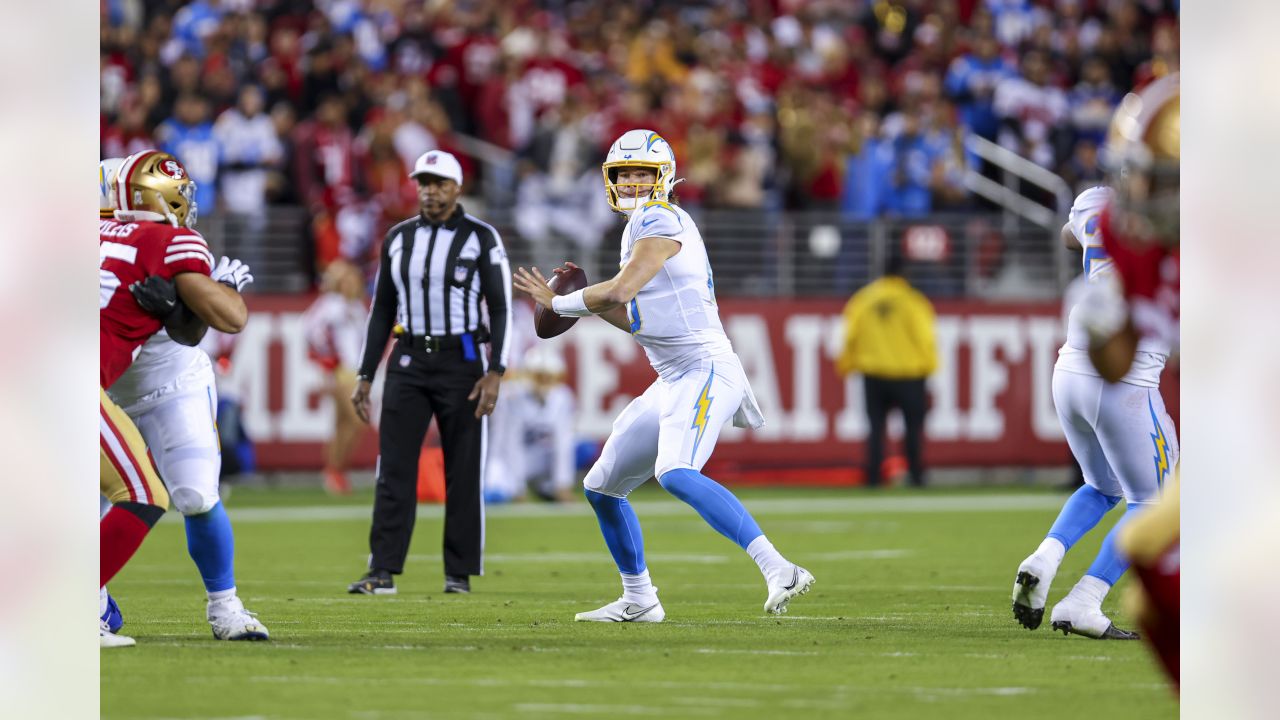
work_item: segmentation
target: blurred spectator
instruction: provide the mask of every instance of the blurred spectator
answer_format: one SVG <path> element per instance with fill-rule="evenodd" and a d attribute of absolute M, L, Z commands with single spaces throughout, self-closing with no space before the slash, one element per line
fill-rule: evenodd
<path fill-rule="evenodd" d="M 1054 168 L 1064 122 L 1068 109 L 1066 95 L 1061 89 L 1048 84 L 1048 66 L 1046 57 L 1040 51 L 1029 51 L 1022 56 L 1021 77 L 1011 77 L 1001 80 L 996 87 L 994 99 L 994 110 L 1000 121 L 999 141 L 1002 146 L 1019 154 L 1046 168 Z"/>
<path fill-rule="evenodd" d="M 918 112 L 913 110 L 903 113 L 901 127 L 896 137 L 892 139 L 893 155 L 893 167 L 890 173 L 890 188 L 887 205 L 890 213 L 904 217 L 916 217 L 928 214 L 931 208 L 931 187 L 934 175 L 935 149 L 928 141 L 922 131 Z"/>
<path fill-rule="evenodd" d="M 894 2 L 647 3 L 606 6 L 586 0 L 510 3 L 499 0 L 435 3 L 352 0 L 202 0 L 169 3 L 128 0 L 104 5 L 100 47 L 102 154 L 124 155 L 160 142 L 198 139 L 209 117 L 241 104 L 243 87 L 259 85 L 281 148 L 278 170 L 241 167 L 242 156 L 219 157 L 198 144 L 182 156 L 206 195 L 242 186 L 256 200 L 262 183 L 268 203 L 304 204 L 317 222 L 316 237 L 336 237 L 333 218 L 345 204 L 375 200 L 392 218 L 396 186 L 384 143 L 389 136 L 403 166 L 429 148 L 452 149 L 463 163 L 479 163 L 491 148 L 466 141 L 459 133 L 526 157 L 544 152 L 549 122 L 576 112 L 565 107 L 579 102 L 586 141 L 603 146 L 627 128 L 649 127 L 667 136 L 682 163 L 682 200 L 692 207 L 848 208 L 854 196 L 876 216 L 889 208 L 871 197 L 923 198 L 919 180 L 870 190 L 868 166 L 845 167 L 876 155 L 853 139 L 856 117 L 890 118 L 885 136 L 899 139 L 897 114 L 917 111 L 925 143 L 931 150 L 930 207 L 965 208 L 968 200 L 955 194 L 966 162 L 957 139 L 968 131 L 1000 142 L 1060 174 L 1080 172 L 1076 139 L 1097 141 L 1111 97 L 1178 68 L 1177 3 L 1172 0 L 898 0 Z M 490 202 L 509 203 L 517 182 L 515 166 L 494 162 L 465 170 Z M 910 136 L 899 143 L 917 170 L 921 154 Z M 203 120 L 195 121 L 189 96 L 204 98 Z M 228 208 L 244 207 L 239 197 L 225 197 Z M 215 139 L 231 144 L 221 128 Z"/>
<path fill-rule="evenodd" d="M 1099 161 L 1099 146 L 1090 140 L 1084 139 L 1075 144 L 1072 156 L 1062 170 L 1062 175 L 1072 189 L 1073 194 L 1077 194 L 1087 188 L 1102 183 L 1104 179 L 1105 173 Z"/>
<path fill-rule="evenodd" d="M 160 149 L 177 157 L 187 169 L 191 179 L 197 183 L 195 198 L 200 211 L 207 215 L 216 212 L 216 185 L 222 157 L 222 146 L 209 119 L 208 101 L 199 95 L 189 93 L 178 97 L 175 116 L 164 122 L 157 128 L 156 135 Z"/>
<path fill-rule="evenodd" d="M 349 200 L 354 195 L 353 146 L 353 135 L 346 122 L 346 109 L 340 97 L 334 93 L 321 98 L 314 118 L 299 124 L 294 131 L 294 176 L 302 203 L 314 213 L 332 211 L 340 204 Z"/>
<path fill-rule="evenodd" d="M 999 120 L 993 106 L 995 88 L 1001 81 L 1016 76 L 1014 68 L 1000 56 L 998 44 L 994 35 L 986 35 L 978 38 L 972 51 L 956 58 L 948 70 L 946 78 L 946 89 L 948 94 L 959 106 L 962 122 L 975 133 L 990 140 L 995 140 L 999 129 Z"/>
<path fill-rule="evenodd" d="M 117 123 L 103 128 L 101 136 L 101 151 L 104 158 L 109 157 L 123 158 L 140 151 L 153 148 L 156 144 L 150 133 L 146 132 L 146 109 L 136 102 L 126 104 L 120 115 Z"/>
<path fill-rule="evenodd" d="M 240 91 L 237 105 L 223 112 L 214 126 L 214 134 L 222 147 L 222 196 L 225 208 L 232 213 L 258 215 L 262 213 L 266 205 L 268 172 L 281 166 L 283 158 L 283 150 L 272 120 L 263 111 L 264 95 L 256 85 L 246 85 Z"/>
<path fill-rule="evenodd" d="M 1106 63 L 1098 56 L 1087 58 L 1082 68 L 1080 81 L 1072 88 L 1069 98 L 1071 122 L 1076 141 L 1087 140 L 1098 146 L 1103 144 L 1114 110 L 1121 97 L 1121 93 L 1112 83 Z"/>
<path fill-rule="evenodd" d="M 894 145 L 880 136 L 880 118 L 875 112 L 863 112 L 857 120 L 853 152 L 847 160 L 842 203 L 841 208 L 847 220 L 866 221 L 878 216 L 888 205 L 886 193 L 894 167 Z"/>

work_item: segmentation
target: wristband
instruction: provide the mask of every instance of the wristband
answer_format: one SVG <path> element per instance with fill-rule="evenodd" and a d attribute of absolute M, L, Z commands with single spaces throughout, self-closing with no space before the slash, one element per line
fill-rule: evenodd
<path fill-rule="evenodd" d="M 584 296 L 585 288 L 563 296 L 556 296 L 552 302 L 551 309 L 559 315 L 564 316 L 568 316 L 581 317 L 593 314 L 586 306 Z"/>

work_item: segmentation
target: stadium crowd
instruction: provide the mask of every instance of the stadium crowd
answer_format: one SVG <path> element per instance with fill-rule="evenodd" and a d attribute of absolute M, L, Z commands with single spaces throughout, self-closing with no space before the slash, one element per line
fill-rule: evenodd
<path fill-rule="evenodd" d="M 599 205 L 599 163 L 607 144 L 629 127 L 652 127 L 669 139 L 681 164 L 680 202 L 690 207 L 840 209 L 850 220 L 967 208 L 963 171 L 976 163 L 960 142 L 967 131 L 992 139 L 1067 178 L 1075 187 L 1101 179 L 1098 148 L 1114 106 L 1127 89 L 1178 68 L 1177 0 L 741 0 L 601 2 L 570 0 L 103 0 L 101 32 L 101 153 L 116 157 L 153 145 L 179 155 L 200 185 L 200 211 L 258 214 L 269 204 L 305 205 L 320 227 L 337 228 L 339 209 L 384 223 L 413 213 L 416 200 L 406 170 L 420 153 L 439 147 L 460 156 L 472 193 L 482 171 L 469 136 L 512 153 L 511 169 L 496 180 L 523 198 L 564 207 Z"/>

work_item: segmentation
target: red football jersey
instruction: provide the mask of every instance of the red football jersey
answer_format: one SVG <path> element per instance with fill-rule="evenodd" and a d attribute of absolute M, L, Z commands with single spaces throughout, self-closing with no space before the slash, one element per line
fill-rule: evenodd
<path fill-rule="evenodd" d="M 1125 295 L 1131 306 L 1134 325 L 1142 336 L 1158 338 L 1169 343 L 1169 347 L 1175 350 L 1179 347 L 1180 323 L 1180 260 L 1179 247 L 1169 248 L 1158 245 L 1142 245 L 1126 241 L 1111 225 L 1109 207 L 1101 213 L 1099 227 L 1104 247 L 1123 286 Z"/>
<path fill-rule="evenodd" d="M 142 309 L 128 290 L 129 286 L 152 275 L 159 275 L 170 280 L 179 273 L 194 272 L 209 276 L 213 268 L 213 257 L 206 242 L 196 231 L 156 222 L 122 223 L 108 219 L 100 222 L 100 383 L 103 388 L 110 387 L 129 367 L 143 343 L 162 328 L 162 322 Z"/>

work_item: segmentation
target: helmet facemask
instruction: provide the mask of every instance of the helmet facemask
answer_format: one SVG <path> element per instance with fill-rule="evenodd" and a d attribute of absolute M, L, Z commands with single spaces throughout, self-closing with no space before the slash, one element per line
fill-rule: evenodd
<path fill-rule="evenodd" d="M 625 213 L 629 213 L 639 208 L 646 202 L 657 200 L 665 202 L 669 200 L 673 171 L 671 163 L 659 163 L 628 160 L 623 162 L 605 163 L 602 167 L 608 202 L 614 210 Z M 620 171 L 628 168 L 643 168 L 652 170 L 654 174 L 654 181 L 649 183 L 618 183 Z M 634 192 L 629 196 L 620 192 L 624 188 L 634 188 Z"/>

